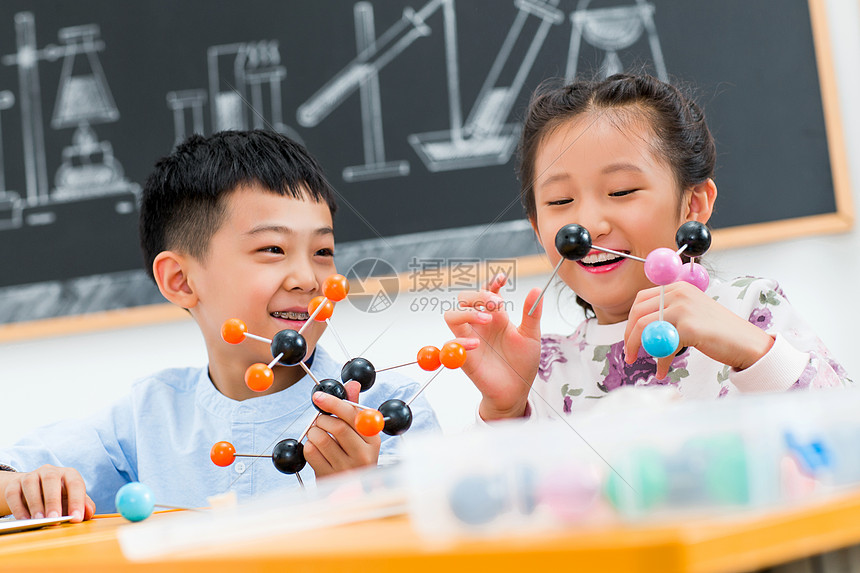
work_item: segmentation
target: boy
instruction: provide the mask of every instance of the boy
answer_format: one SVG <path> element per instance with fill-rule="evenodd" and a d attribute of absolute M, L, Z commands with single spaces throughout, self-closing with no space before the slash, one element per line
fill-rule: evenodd
<path fill-rule="evenodd" d="M 193 508 L 206 505 L 206 497 L 233 489 L 241 498 L 274 488 L 298 484 L 296 479 L 277 472 L 270 460 L 237 461 L 227 468 L 216 467 L 209 459 L 210 446 L 221 440 L 231 441 L 241 454 L 268 454 L 279 440 L 298 436 L 317 415 L 309 400 L 314 383 L 299 366 L 274 368 L 275 381 L 267 392 L 255 393 L 244 384 L 244 371 L 251 363 L 272 361 L 269 345 L 251 340 L 233 346 L 220 339 L 221 326 L 229 317 L 243 320 L 251 333 L 271 338 L 281 329 L 300 329 L 308 319 L 307 304 L 321 294 L 322 282 L 335 271 L 332 216 L 335 210 L 334 193 L 316 161 L 300 146 L 275 132 L 222 132 L 207 138 L 193 136 L 158 163 L 146 183 L 141 200 L 140 235 L 147 270 L 166 299 L 188 311 L 202 331 L 209 359 L 208 368 L 169 369 L 134 383 L 130 396 L 87 421 L 59 423 L 40 429 L 11 448 L 0 451 L 0 493 L 0 516 L 11 512 L 17 518 L 73 515 L 73 522 L 89 518 L 96 512 L 114 512 L 114 494 L 125 482 L 140 481 L 152 488 L 157 503 Z M 380 454 L 391 454 L 399 440 L 363 437 L 354 430 L 355 407 L 332 396 L 316 392 L 314 402 L 335 416 L 319 416 L 308 432 L 303 454 L 317 477 L 377 463 Z M 317 379 L 339 378 L 342 365 L 316 346 L 325 324 L 315 320 L 303 333 L 309 347 L 306 362 Z M 361 399 L 374 406 L 390 398 L 410 399 L 419 386 L 385 373 Z M 439 427 L 430 406 L 420 397 L 412 403 L 413 431 Z M 348 399 L 358 401 L 358 382 L 347 383 Z"/>

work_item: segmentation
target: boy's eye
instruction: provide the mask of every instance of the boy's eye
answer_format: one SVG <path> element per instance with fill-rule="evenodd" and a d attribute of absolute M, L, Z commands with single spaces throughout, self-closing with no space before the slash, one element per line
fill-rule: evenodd
<path fill-rule="evenodd" d="M 622 197 L 633 193 L 637 190 L 636 189 L 632 189 L 628 190 L 619 191 L 611 193 L 610 194 L 611 197 Z"/>
<path fill-rule="evenodd" d="M 553 201 L 548 202 L 548 205 L 554 206 L 559 205 L 564 205 L 573 202 L 573 200 L 569 198 L 564 198 L 566 199 L 561 199 Z"/>
<path fill-rule="evenodd" d="M 324 248 L 317 251 L 316 251 L 315 255 L 319 256 L 332 257 L 334 256 L 334 250 L 330 248 Z"/>

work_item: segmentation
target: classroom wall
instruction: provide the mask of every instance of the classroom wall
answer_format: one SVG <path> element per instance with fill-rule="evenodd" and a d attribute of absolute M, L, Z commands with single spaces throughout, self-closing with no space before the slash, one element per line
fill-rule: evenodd
<path fill-rule="evenodd" d="M 205 363 L 205 349 L 193 321 L 185 321 L 0 345 L 0 445 L 12 442 L 36 426 L 61 418 L 86 415 L 125 394 L 133 380 L 161 368 Z M 856 294 L 860 280 L 860 231 L 844 234 L 809 238 L 709 254 L 710 264 L 722 278 L 750 274 L 777 278 L 791 301 L 855 378 L 860 380 L 860 354 L 856 350 L 855 326 L 860 322 L 860 306 Z M 390 310 L 374 314 L 363 313 L 348 304 L 340 303 L 332 321 L 350 354 L 364 354 L 380 368 L 413 360 L 416 349 L 428 344 L 440 345 L 451 337 L 434 302 L 451 304 L 455 295 L 450 293 L 401 293 Z M 860 1 L 828 0 L 827 7 L 855 205 L 860 205 L 860 110 L 856 104 L 860 99 Z M 472 423 L 479 395 L 459 371 L 444 371 L 426 390 L 445 431 L 456 432 Z M 546 332 L 570 332 L 582 316 L 564 292 L 549 290 L 543 324 Z M 531 287 L 544 285 L 547 276 L 518 277 L 515 290 L 507 295 L 515 305 L 514 316 L 520 316 L 522 300 Z M 343 354 L 329 332 L 321 342 L 336 356 Z M 413 367 L 403 372 L 425 381 L 428 374 Z"/>

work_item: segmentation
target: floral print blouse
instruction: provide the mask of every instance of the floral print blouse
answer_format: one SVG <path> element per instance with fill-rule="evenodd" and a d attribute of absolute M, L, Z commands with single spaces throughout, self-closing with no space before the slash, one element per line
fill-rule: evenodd
<path fill-rule="evenodd" d="M 773 348 L 756 363 L 740 372 L 713 360 L 693 348 L 683 348 L 674 359 L 667 377 L 660 381 L 656 377 L 656 361 L 641 349 L 634 364 L 624 362 L 623 343 L 626 322 L 600 326 L 594 318 L 584 320 L 570 336 L 543 335 L 539 368 L 529 400 L 531 411 L 539 417 L 555 418 L 585 411 L 607 394 L 623 386 L 673 385 L 683 397 L 716 398 L 739 392 L 760 392 L 818 388 L 852 384 L 842 366 L 834 360 L 822 342 L 800 319 L 775 281 L 753 277 L 742 277 L 726 282 L 713 279 L 707 293 L 716 301 L 775 337 Z"/>

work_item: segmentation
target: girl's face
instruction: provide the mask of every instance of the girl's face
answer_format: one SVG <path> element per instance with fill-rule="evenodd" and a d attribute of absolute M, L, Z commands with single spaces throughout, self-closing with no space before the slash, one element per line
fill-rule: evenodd
<path fill-rule="evenodd" d="M 651 251 L 659 247 L 675 248 L 674 236 L 680 224 L 698 216 L 690 210 L 692 192 L 688 190 L 680 198 L 675 179 L 669 165 L 653 154 L 651 129 L 645 121 L 612 121 L 604 115 L 587 113 L 562 124 L 544 138 L 535 155 L 535 184 L 536 220 L 532 222 L 541 243 L 553 265 L 561 258 L 555 247 L 555 235 L 564 224 L 577 223 L 588 230 L 595 245 L 645 258 Z M 599 323 L 608 324 L 625 321 L 638 291 L 654 286 L 645 276 L 643 263 L 593 250 L 583 259 L 575 262 L 566 261 L 559 270 L 559 276 L 577 294 L 592 305 Z"/>

